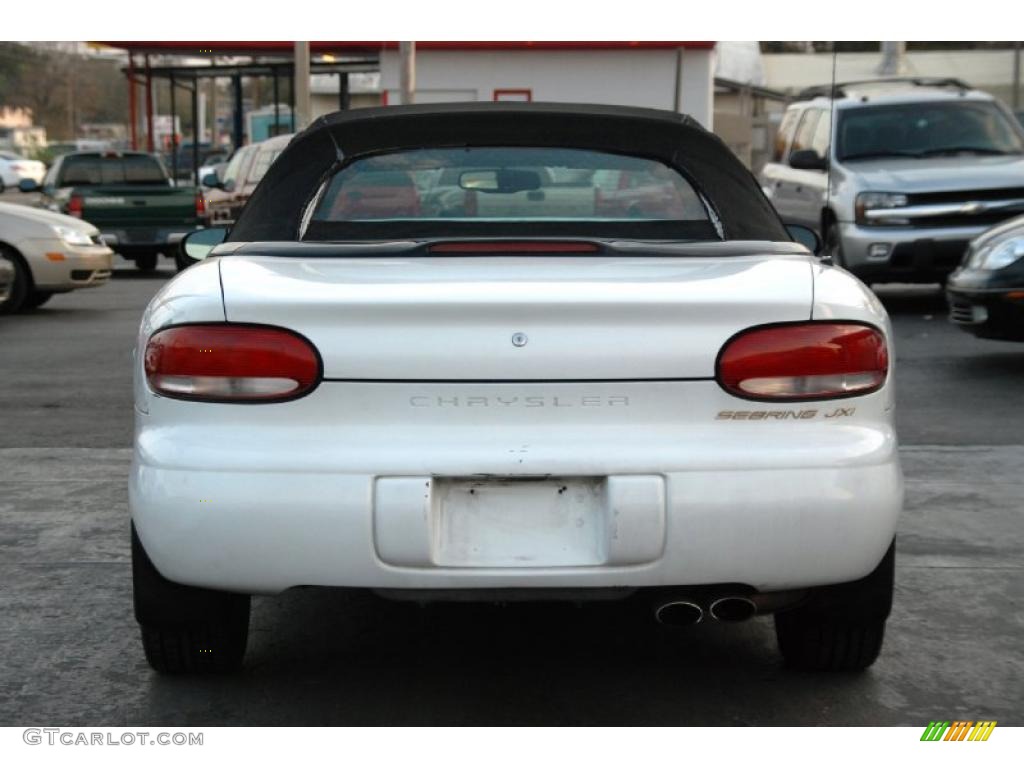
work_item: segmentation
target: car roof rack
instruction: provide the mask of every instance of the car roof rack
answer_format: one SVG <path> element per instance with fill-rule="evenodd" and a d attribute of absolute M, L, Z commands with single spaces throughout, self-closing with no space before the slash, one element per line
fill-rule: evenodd
<path fill-rule="evenodd" d="M 841 98 L 848 95 L 848 89 L 852 86 L 884 86 L 890 84 L 897 84 L 910 85 L 918 87 L 949 88 L 960 90 L 971 90 L 972 86 L 959 78 L 943 77 L 896 77 L 894 78 L 882 78 L 848 81 L 840 83 L 812 86 L 804 89 L 797 94 L 797 100 L 803 100 L 821 97 Z"/>

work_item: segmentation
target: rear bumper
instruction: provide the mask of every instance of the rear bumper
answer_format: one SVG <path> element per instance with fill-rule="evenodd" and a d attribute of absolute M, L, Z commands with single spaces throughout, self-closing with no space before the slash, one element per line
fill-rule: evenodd
<path fill-rule="evenodd" d="M 129 256 L 142 252 L 160 251 L 167 255 L 172 255 L 182 239 L 201 225 L 197 224 L 184 224 L 154 228 L 150 227 L 113 228 L 105 227 L 101 228 L 101 240 L 122 255 Z"/>
<path fill-rule="evenodd" d="M 646 563 L 551 567 L 458 568 L 428 565 L 400 567 L 384 561 L 374 529 L 374 477 L 366 475 L 261 474 L 171 470 L 135 465 L 131 487 L 131 509 L 140 538 L 159 571 L 171 581 L 210 588 L 271 593 L 302 585 L 419 589 L 634 587 L 742 583 L 761 591 L 775 591 L 851 581 L 866 575 L 877 565 L 893 537 L 901 504 L 901 476 L 896 460 L 880 465 L 839 470 L 701 471 L 666 474 L 667 504 L 659 553 Z M 407 538 L 430 539 L 425 520 L 422 530 L 406 529 Z"/>
<path fill-rule="evenodd" d="M 139 413 L 129 501 L 140 539 L 160 573 L 174 582 L 244 592 L 272 593 L 304 584 L 402 590 L 542 589 L 628 588 L 739 583 L 766 592 L 853 581 L 875 568 L 893 538 L 902 502 L 902 480 L 893 430 L 887 421 L 844 425 L 819 419 L 773 425 L 730 421 L 670 430 L 642 421 L 581 432 L 517 428 L 512 419 L 484 430 L 438 424 L 439 432 L 419 430 L 413 422 L 368 434 L 357 414 L 373 395 L 354 386 L 344 388 L 354 404 L 348 429 L 331 430 L 303 423 L 323 414 L 298 402 L 280 405 L 281 421 L 262 430 L 237 427 L 237 407 L 209 406 L 201 419 L 173 424 L 159 414 L 169 403 L 152 398 L 149 413 Z M 446 478 L 546 476 L 566 478 L 606 478 L 610 490 L 591 521 L 569 516 L 563 528 L 553 523 L 536 549 L 538 560 L 510 563 L 507 551 L 487 566 L 487 550 L 463 558 L 445 545 L 431 498 Z M 597 543 L 581 545 L 581 529 Z M 872 412 L 877 402 L 858 406 Z"/>

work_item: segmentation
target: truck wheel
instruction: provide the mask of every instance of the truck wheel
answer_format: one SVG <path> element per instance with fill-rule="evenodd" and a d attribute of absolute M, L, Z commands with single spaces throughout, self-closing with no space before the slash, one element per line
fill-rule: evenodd
<path fill-rule="evenodd" d="M 13 265 L 14 271 L 14 277 L 7 299 L 0 301 L 0 315 L 11 314 L 17 312 L 22 309 L 31 290 L 31 279 L 24 262 L 16 252 L 5 246 L 0 245 L 0 259 L 4 259 Z"/>
<path fill-rule="evenodd" d="M 52 291 L 46 291 L 34 290 L 30 292 L 23 305 L 23 309 L 33 309 L 41 306 L 44 304 L 54 295 Z"/>
<path fill-rule="evenodd" d="M 794 668 L 811 671 L 856 671 L 865 669 L 875 662 L 882 647 L 885 624 L 891 608 L 894 578 L 894 545 L 891 545 L 881 562 L 871 574 L 858 581 L 821 588 L 814 591 L 807 602 L 795 608 L 777 613 L 775 617 L 776 635 L 780 651 L 787 665 Z"/>
<path fill-rule="evenodd" d="M 835 221 L 830 219 L 827 223 L 824 236 L 823 249 L 824 253 L 830 256 L 834 265 L 848 270 L 843 254 L 841 238 L 838 225 Z"/>
<path fill-rule="evenodd" d="M 250 608 L 250 596 L 186 586 L 171 582 L 160 575 L 146 553 L 132 524 L 131 533 L 133 590 L 135 614 L 141 630 L 142 643 L 147 661 L 155 671 L 166 674 L 197 673 L 222 673 L 236 670 L 241 666 L 247 642 Z"/>
<path fill-rule="evenodd" d="M 159 253 L 153 252 L 139 253 L 133 258 L 138 269 L 143 272 L 151 272 L 155 270 L 157 266 Z"/>

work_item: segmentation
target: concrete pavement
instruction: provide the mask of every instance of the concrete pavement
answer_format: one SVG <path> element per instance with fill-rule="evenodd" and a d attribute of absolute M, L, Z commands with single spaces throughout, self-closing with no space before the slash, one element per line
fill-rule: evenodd
<path fill-rule="evenodd" d="M 896 323 L 899 415 L 908 501 L 898 541 L 896 604 L 881 659 L 863 675 L 826 676 L 791 673 L 779 664 L 770 619 L 729 626 L 709 624 L 669 633 L 647 622 L 637 624 L 622 606 L 415 606 L 387 603 L 357 592 L 310 589 L 256 599 L 247 667 L 237 677 L 166 679 L 153 674 L 144 662 L 131 612 L 126 497 L 131 421 L 129 365 L 137 318 L 162 279 L 140 277 L 127 268 L 108 287 L 58 297 L 38 312 L 0 319 L 0 640 L 0 725 L 298 724 L 598 724 L 925 725 L 933 719 L 992 719 L 1020 726 L 1024 691 L 1024 578 L 1023 476 L 1024 442 L 1012 404 L 1024 379 L 1024 346 L 977 341 L 945 323 L 941 303 L 929 290 L 883 291 Z"/>

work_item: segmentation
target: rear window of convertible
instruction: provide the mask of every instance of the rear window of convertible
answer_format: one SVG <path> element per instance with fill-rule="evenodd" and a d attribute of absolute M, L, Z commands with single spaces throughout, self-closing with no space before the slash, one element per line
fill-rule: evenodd
<path fill-rule="evenodd" d="M 567 148 L 480 147 L 406 150 L 358 158 L 343 166 L 325 184 L 309 210 L 303 240 L 329 240 L 337 237 L 440 236 L 451 234 L 607 236 L 698 239 L 720 239 L 717 225 L 704 199 L 681 172 L 658 161 L 641 157 Z"/>

